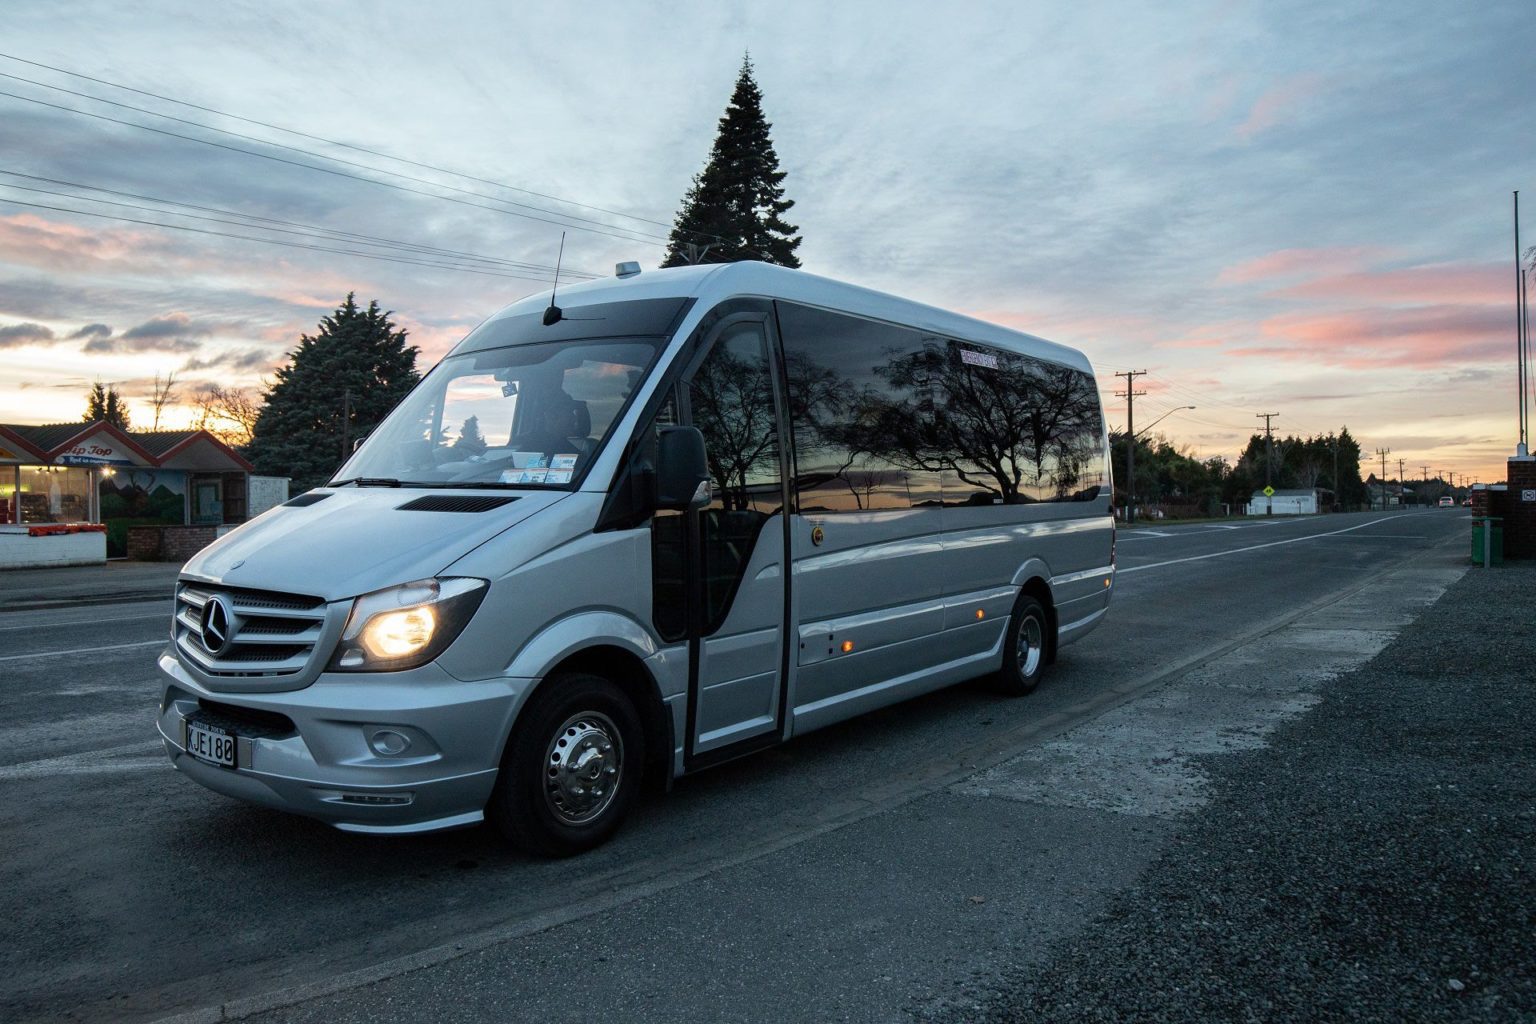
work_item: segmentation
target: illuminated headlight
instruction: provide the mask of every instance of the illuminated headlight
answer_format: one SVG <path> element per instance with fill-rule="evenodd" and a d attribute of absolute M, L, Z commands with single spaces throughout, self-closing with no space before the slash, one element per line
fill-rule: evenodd
<path fill-rule="evenodd" d="M 466 626 L 486 592 L 487 581 L 471 578 L 447 578 L 424 580 L 364 595 L 355 600 L 330 668 L 341 671 L 390 671 L 411 668 L 429 662 L 445 650 Z"/>

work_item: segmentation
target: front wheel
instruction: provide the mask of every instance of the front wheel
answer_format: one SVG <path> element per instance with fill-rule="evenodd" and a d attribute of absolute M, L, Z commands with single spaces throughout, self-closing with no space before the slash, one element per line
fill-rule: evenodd
<path fill-rule="evenodd" d="M 569 856 L 599 846 L 616 832 L 638 795 L 645 740 L 639 717 L 629 697 L 608 679 L 583 673 L 568 673 L 548 679 L 524 711 L 510 738 L 488 811 L 493 822 L 511 842 L 534 854 L 557 857 Z"/>
<path fill-rule="evenodd" d="M 1020 594 L 1011 614 L 1005 636 L 1003 667 L 995 678 L 995 687 L 999 692 L 1020 696 L 1029 694 L 1037 688 L 1044 672 L 1049 634 L 1049 616 L 1040 601 L 1028 594 Z"/>

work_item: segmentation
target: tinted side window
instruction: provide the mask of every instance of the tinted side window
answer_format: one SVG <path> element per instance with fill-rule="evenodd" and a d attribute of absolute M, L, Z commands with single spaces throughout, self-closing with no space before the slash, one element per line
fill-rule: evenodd
<path fill-rule="evenodd" d="M 944 481 L 946 505 L 1009 504 L 1094 499 L 1105 481 L 1101 417 L 1096 386 L 1091 375 L 1069 367 L 977 344 L 949 341 L 940 359 L 927 360 L 934 396 L 932 451 L 949 471 Z"/>
<path fill-rule="evenodd" d="M 714 493 L 712 503 L 700 513 L 702 571 L 704 576 L 704 634 L 712 633 L 722 624 L 764 524 L 782 509 L 783 489 L 779 445 L 779 424 L 763 326 L 755 321 L 726 328 L 686 386 L 691 423 L 703 433 Z"/>
<path fill-rule="evenodd" d="M 686 531 L 688 518 L 686 513 L 670 510 L 655 510 L 651 527 L 653 571 L 653 621 L 659 635 L 667 641 L 681 640 L 686 634 L 688 609 Z M 634 459 L 638 465 L 654 466 L 656 461 L 657 427 L 678 424 L 676 400 L 674 395 L 668 397 L 654 419 L 639 436 Z"/>
<path fill-rule="evenodd" d="M 908 456 L 898 436 L 908 430 L 933 403 L 925 383 L 898 379 L 890 368 L 923 351 L 924 339 L 916 332 L 886 324 L 781 302 L 778 308 L 784 351 L 796 456 L 796 489 L 800 511 L 837 511 L 903 509 L 940 503 L 939 467 Z"/>

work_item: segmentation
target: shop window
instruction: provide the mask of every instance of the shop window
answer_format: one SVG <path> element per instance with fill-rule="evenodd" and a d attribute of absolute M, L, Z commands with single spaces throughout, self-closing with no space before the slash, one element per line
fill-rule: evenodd
<path fill-rule="evenodd" d="M 18 509 L 16 501 L 17 479 L 17 469 L 13 466 L 0 466 L 0 524 L 13 524 L 18 522 Z"/>
<path fill-rule="evenodd" d="M 69 523 L 90 521 L 89 493 L 90 485 L 90 471 L 84 468 L 47 466 L 43 467 L 20 467 L 20 492 L 15 503 L 20 508 L 20 523 Z"/>

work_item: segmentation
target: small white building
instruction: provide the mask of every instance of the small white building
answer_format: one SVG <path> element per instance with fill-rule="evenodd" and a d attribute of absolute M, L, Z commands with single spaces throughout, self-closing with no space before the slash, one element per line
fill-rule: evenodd
<path fill-rule="evenodd" d="M 1319 489 L 1276 489 L 1272 496 L 1267 497 L 1262 490 L 1254 492 L 1248 506 L 1249 516 L 1317 514 L 1322 506 Z"/>

